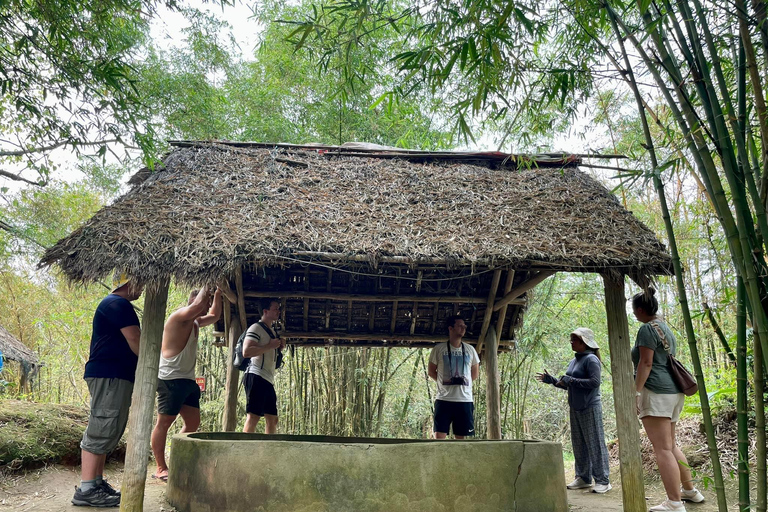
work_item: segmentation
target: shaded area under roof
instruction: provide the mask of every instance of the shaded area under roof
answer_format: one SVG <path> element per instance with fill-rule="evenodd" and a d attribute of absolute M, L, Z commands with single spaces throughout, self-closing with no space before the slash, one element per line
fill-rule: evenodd
<path fill-rule="evenodd" d="M 606 188 L 577 169 L 578 158 L 561 155 L 556 168 L 544 168 L 536 162 L 552 161 L 552 155 L 526 156 L 524 169 L 509 164 L 517 161 L 506 156 L 504 165 L 478 165 L 462 160 L 466 153 L 441 153 L 441 157 L 415 161 L 408 156 L 382 158 L 357 150 L 330 151 L 324 147 L 235 143 L 179 143 L 154 172 L 140 171 L 131 181 L 135 187 L 46 252 L 40 266 L 57 263 L 72 281 L 100 280 L 116 268 L 123 270 L 148 283 L 171 275 L 182 283 L 197 284 L 229 277 L 242 265 L 283 266 L 320 254 L 334 254 L 339 260 L 368 261 L 373 268 L 383 259 L 416 265 L 424 261 L 454 267 L 483 265 L 585 272 L 612 270 L 643 276 L 671 273 L 671 259 L 653 233 L 629 213 Z M 392 150 L 372 149 L 391 155 Z"/>

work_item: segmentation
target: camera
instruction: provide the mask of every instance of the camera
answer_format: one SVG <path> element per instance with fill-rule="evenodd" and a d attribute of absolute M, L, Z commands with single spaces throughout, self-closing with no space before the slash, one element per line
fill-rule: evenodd
<path fill-rule="evenodd" d="M 452 376 L 449 383 L 451 385 L 455 385 L 468 386 L 469 384 L 467 378 L 462 376 Z"/>

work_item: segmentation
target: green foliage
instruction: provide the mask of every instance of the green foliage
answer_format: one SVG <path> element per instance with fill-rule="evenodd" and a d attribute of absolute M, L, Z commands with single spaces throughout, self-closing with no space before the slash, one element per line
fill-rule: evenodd
<path fill-rule="evenodd" d="M 53 149 L 64 148 L 104 157 L 109 143 L 137 145 L 149 152 L 154 144 L 152 129 L 147 122 L 136 86 L 135 63 L 141 59 L 140 50 L 147 37 L 148 20 L 158 3 L 154 0 L 97 0 L 33 1 L 11 0 L 0 3 L 0 147 L 0 163 L 26 167 L 38 176 L 25 178 L 18 173 L 2 172 L 3 176 L 43 185 L 58 165 L 49 157 Z M 176 0 L 166 0 L 164 5 L 173 8 Z"/>

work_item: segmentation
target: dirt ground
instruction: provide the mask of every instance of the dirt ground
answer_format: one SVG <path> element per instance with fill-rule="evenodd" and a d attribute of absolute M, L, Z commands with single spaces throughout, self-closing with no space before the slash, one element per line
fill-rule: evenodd
<path fill-rule="evenodd" d="M 52 466 L 50 467 L 25 473 L 0 476 L 0 512 L 69 512 L 82 511 L 82 508 L 72 506 L 70 502 L 75 487 L 79 482 L 79 467 Z M 570 510 L 576 512 L 614 512 L 621 511 L 621 487 L 617 467 L 612 472 L 612 481 L 613 489 L 606 494 L 600 495 L 581 490 L 567 491 Z M 148 478 L 146 485 L 144 510 L 148 512 L 175 512 L 174 508 L 165 501 L 165 484 Z M 660 482 L 653 481 L 646 484 L 646 493 L 649 507 L 664 500 L 664 493 Z M 713 497 L 713 490 L 705 491 L 708 500 L 701 504 L 689 504 L 686 509 L 690 512 L 716 512 L 717 507 Z M 122 475 L 122 466 L 118 464 L 110 464 L 106 469 L 107 477 L 114 486 L 119 488 Z M 566 469 L 566 481 L 574 479 L 571 469 Z M 736 511 L 735 496 L 729 502 L 730 510 Z M 115 509 L 94 509 L 98 510 L 117 510 Z"/>

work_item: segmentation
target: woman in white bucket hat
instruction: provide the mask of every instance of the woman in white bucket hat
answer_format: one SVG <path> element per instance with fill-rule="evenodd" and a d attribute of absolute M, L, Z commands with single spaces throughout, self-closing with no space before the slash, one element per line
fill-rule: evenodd
<path fill-rule="evenodd" d="M 587 328 L 578 327 L 570 335 L 571 347 L 575 354 L 566 371 L 559 379 L 549 374 L 546 369 L 535 376 L 538 381 L 568 390 L 568 401 L 570 408 L 571 436 L 574 456 L 575 480 L 567 485 L 568 489 L 592 488 L 592 492 L 603 494 L 611 489 L 609 478 L 609 459 L 604 435 L 600 389 L 601 377 L 601 359 L 593 331 Z"/>

